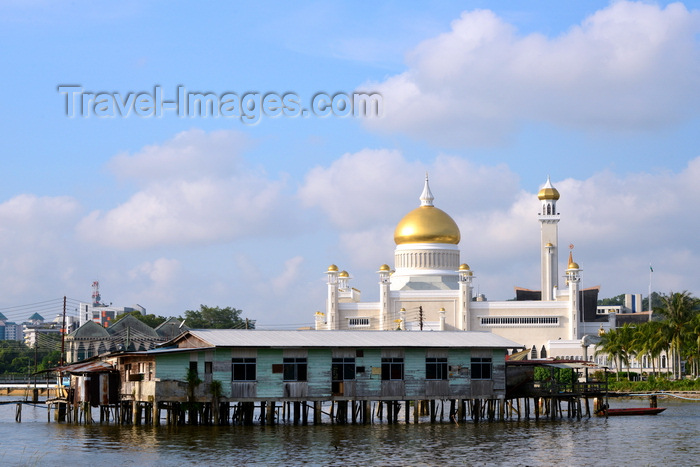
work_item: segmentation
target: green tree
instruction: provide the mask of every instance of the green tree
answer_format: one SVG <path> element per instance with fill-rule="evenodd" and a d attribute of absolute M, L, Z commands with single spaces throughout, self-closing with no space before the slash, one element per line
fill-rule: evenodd
<path fill-rule="evenodd" d="M 634 327 L 626 324 L 621 327 L 607 332 L 601 336 L 601 341 L 596 345 L 595 356 L 602 354 L 607 355 L 610 359 L 617 362 L 617 367 L 616 378 L 619 382 L 619 373 L 623 368 L 623 364 L 629 365 L 630 356 L 634 354 L 633 347 L 633 343 Z"/>
<path fill-rule="evenodd" d="M 598 305 L 601 306 L 620 306 L 624 305 L 625 296 L 626 295 L 622 294 L 611 298 L 598 299 Z"/>
<path fill-rule="evenodd" d="M 656 292 L 651 292 L 652 306 L 652 310 L 662 306 L 662 295 Z M 648 297 L 644 297 L 642 301 L 642 310 L 645 311 L 650 309 L 648 304 L 649 300 Z"/>
<path fill-rule="evenodd" d="M 198 375 L 197 370 L 190 368 L 186 368 L 187 396 L 187 409 L 189 413 L 189 421 L 192 425 L 197 423 L 197 415 L 199 408 L 199 404 L 194 401 L 196 400 L 195 393 L 198 386 L 203 382 Z"/>
<path fill-rule="evenodd" d="M 691 323 L 694 317 L 698 312 L 698 300 L 692 296 L 688 291 L 672 293 L 668 296 L 662 297 L 662 306 L 656 310 L 664 318 L 663 322 L 669 334 L 672 353 L 673 364 L 672 365 L 674 377 L 681 378 L 681 361 L 684 355 L 684 351 L 686 347 L 684 344 L 688 339 L 687 335 L 692 332 L 691 327 Z"/>
<path fill-rule="evenodd" d="M 663 322 L 656 321 L 652 321 L 636 326 L 632 342 L 632 346 L 635 350 L 635 354 L 648 356 L 651 362 L 652 368 L 652 373 L 656 373 L 655 359 L 659 358 L 662 352 L 668 348 L 668 341 Z"/>
<path fill-rule="evenodd" d="M 61 357 L 61 352 L 57 350 L 54 350 L 45 355 L 42 359 L 38 367 L 38 371 L 42 371 L 47 370 L 58 367 L 60 365 Z"/>
<path fill-rule="evenodd" d="M 253 329 L 255 324 L 254 321 L 241 318 L 242 311 L 231 307 L 222 308 L 200 305 L 200 310 L 186 310 L 184 318 L 180 317 L 180 321 L 184 319 L 188 328 L 193 329 Z"/>
<path fill-rule="evenodd" d="M 686 372 L 696 377 L 698 376 L 698 368 L 700 364 L 700 313 L 694 313 L 691 318 L 687 326 L 687 332 L 684 333 L 683 342 L 683 355 L 687 362 Z"/>

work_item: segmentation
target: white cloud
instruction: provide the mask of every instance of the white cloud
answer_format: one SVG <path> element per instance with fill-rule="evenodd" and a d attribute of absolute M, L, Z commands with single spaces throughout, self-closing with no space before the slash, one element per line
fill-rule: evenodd
<path fill-rule="evenodd" d="M 334 263 L 352 273 L 354 286 L 363 290 L 365 299 L 372 299 L 377 293 L 375 270 L 383 263 L 393 264 L 393 229 L 402 216 L 418 204 L 424 169 L 430 170 L 435 203 L 453 217 L 460 227 L 462 238 L 460 245 L 462 261 L 468 262 L 477 275 L 477 287 L 491 299 L 512 298 L 514 285 L 539 289 L 539 201 L 536 196 L 538 186 L 519 190 L 517 177 L 505 167 L 477 167 L 463 159 L 443 155 L 429 165 L 407 162 L 398 152 L 363 152 L 347 154 L 327 167 L 313 169 L 300 192 L 322 209 L 331 225 L 338 231 L 337 249 L 318 261 L 323 266 Z M 628 292 L 643 293 L 647 288 L 649 261 L 655 266 L 654 290 L 694 290 L 694 266 L 700 259 L 697 220 L 700 216 L 700 157 L 693 160 L 680 172 L 636 173 L 621 175 L 605 171 L 581 180 L 571 178 L 553 181 L 562 196 L 557 205 L 562 218 L 559 225 L 560 269 L 562 275 L 568 255 L 567 246 L 573 242 L 575 259 L 584 269 L 584 286 L 602 285 L 602 296 L 611 296 Z M 363 175 L 375 166 L 400 174 L 409 173 L 413 180 L 403 179 L 396 187 L 399 194 Z M 342 195 L 352 189 L 357 198 Z M 402 201 L 386 202 L 400 197 Z"/>
<path fill-rule="evenodd" d="M 39 197 L 23 193 L 0 204 L 0 249 L 3 253 L 0 262 L 0 273 L 4 279 L 0 282 L 0 293 L 6 301 L 11 298 L 24 296 L 31 291 L 35 293 L 56 290 L 58 284 L 71 277 L 74 271 L 72 252 L 74 244 L 69 235 L 73 224 L 79 217 L 81 210 L 79 203 L 71 197 Z"/>
<path fill-rule="evenodd" d="M 117 156 L 111 166 L 122 176 L 138 178 L 143 186 L 124 203 L 108 211 L 93 211 L 81 221 L 77 228 L 81 237 L 95 243 L 126 249 L 151 247 L 158 245 L 177 245 L 226 241 L 252 235 L 269 234 L 288 209 L 283 195 L 284 181 L 274 180 L 245 167 L 235 168 L 235 155 L 240 149 L 240 134 L 230 132 L 204 133 L 198 130 L 182 133 L 160 146 L 150 146 L 134 156 Z"/>
<path fill-rule="evenodd" d="M 252 145 L 247 136 L 240 132 L 221 130 L 208 133 L 198 128 L 176 134 L 172 139 L 162 144 L 149 145 L 134 154 L 123 153 L 116 156 L 107 165 L 115 175 L 121 178 L 138 180 L 149 184 L 155 181 L 170 180 L 197 179 L 215 174 L 220 176 L 233 174 L 240 165 L 241 154 Z"/>
<path fill-rule="evenodd" d="M 700 31 L 700 11 L 689 11 L 679 2 L 663 8 L 651 4 L 621 1 L 595 13 L 559 37 L 551 38 L 535 34 L 520 37 L 514 27 L 488 10 L 466 12 L 452 23 L 452 31 L 422 42 L 408 57 L 408 70 L 381 83 L 371 83 L 362 87 L 383 93 L 385 108 L 385 117 L 363 121 L 368 127 L 387 132 L 396 132 L 442 144 L 489 144 L 507 138 L 521 122 L 531 121 L 589 130 L 620 131 L 662 128 L 697 115 L 700 102 L 700 54 L 696 37 Z"/>
<path fill-rule="evenodd" d="M 289 259 L 284 262 L 284 268 L 278 276 L 271 278 L 271 283 L 274 291 L 276 294 L 281 295 L 289 290 L 290 286 L 299 280 L 299 275 L 300 267 L 304 260 L 303 256 L 296 256 Z"/>
<path fill-rule="evenodd" d="M 307 206 L 319 207 L 338 234 L 338 249 L 322 264 L 336 262 L 340 268 L 349 270 L 358 280 L 365 280 L 373 289 L 377 279 L 372 274 L 382 263 L 393 264 L 393 232 L 400 219 L 411 210 L 418 207 L 426 170 L 429 174 L 431 189 L 435 197 L 435 205 L 449 213 L 459 225 L 462 232 L 462 249 L 464 257 L 477 258 L 482 255 L 493 260 L 494 252 L 485 252 L 482 240 L 493 243 L 502 235 L 509 236 L 508 251 L 501 243 L 496 250 L 496 256 L 517 250 L 524 229 L 501 225 L 512 217 L 507 213 L 513 202 L 523 195 L 518 189 L 518 177 L 504 165 L 490 166 L 478 166 L 462 158 L 446 155 L 439 156 L 431 163 L 407 161 L 398 151 L 364 150 L 353 154 L 346 154 L 326 167 L 317 167 L 310 171 L 303 186 L 299 189 L 299 195 Z M 371 279 L 364 279 L 368 273 Z"/>
<path fill-rule="evenodd" d="M 379 221 L 384 221 L 387 213 L 392 207 L 405 200 L 411 191 L 411 183 L 406 181 L 413 180 L 413 185 L 421 186 L 423 169 L 420 163 L 407 163 L 399 151 L 365 149 L 356 153 L 343 155 L 328 167 L 317 167 L 309 171 L 299 192 L 299 196 L 306 207 L 319 207 L 330 219 L 335 226 L 345 229 L 371 225 Z"/>
<path fill-rule="evenodd" d="M 306 207 L 320 207 L 334 226 L 343 230 L 374 229 L 378 226 L 392 225 L 411 209 L 418 206 L 425 173 L 429 174 L 437 207 L 444 209 L 463 209 L 467 207 L 478 211 L 501 202 L 502 196 L 514 193 L 517 178 L 504 164 L 492 167 L 475 165 L 465 159 L 446 155 L 437 157 L 432 163 L 407 161 L 399 151 L 365 149 L 356 153 L 346 154 L 326 167 L 316 167 L 307 174 L 304 185 L 299 189 L 299 196 Z M 484 194 L 489 201 L 484 203 Z"/>
<path fill-rule="evenodd" d="M 142 263 L 128 272 L 129 278 L 133 281 L 140 281 L 147 280 L 157 287 L 162 287 L 170 285 L 181 268 L 180 262 L 175 259 L 160 258 L 154 261 Z"/>

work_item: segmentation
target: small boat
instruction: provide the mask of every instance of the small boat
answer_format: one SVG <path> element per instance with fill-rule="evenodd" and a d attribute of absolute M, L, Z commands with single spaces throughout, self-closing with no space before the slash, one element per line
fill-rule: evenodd
<path fill-rule="evenodd" d="M 655 415 L 664 411 L 666 408 L 607 408 L 607 416 L 617 416 L 640 415 Z M 605 411 L 602 411 L 598 414 L 605 415 Z"/>

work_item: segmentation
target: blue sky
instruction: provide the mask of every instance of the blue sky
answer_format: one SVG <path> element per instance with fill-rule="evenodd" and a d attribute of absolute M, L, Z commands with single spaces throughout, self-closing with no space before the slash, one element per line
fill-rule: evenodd
<path fill-rule="evenodd" d="M 476 271 L 479 290 L 491 299 L 512 298 L 514 285 L 538 288 L 539 228 L 535 195 L 549 174 L 561 194 L 560 244 L 573 243 L 585 286 L 601 285 L 601 296 L 647 292 L 650 262 L 654 264 L 653 289 L 697 291 L 700 160 L 698 150 L 700 95 L 700 2 L 407 2 L 289 3 L 81 2 L 61 5 L 38 0 L 0 4 L 0 33 L 3 95 L 0 101 L 3 147 L 0 159 L 0 273 L 0 306 L 10 318 L 25 320 L 15 306 L 64 296 L 88 300 L 93 279 L 101 282 L 103 300 L 121 305 L 140 304 L 153 314 L 178 315 L 202 303 L 244 309 L 244 314 L 268 326 L 308 324 L 324 305 L 324 271 L 332 262 L 349 271 L 365 299 L 376 299 L 377 266 L 393 262 L 393 227 L 418 201 L 425 172 L 429 171 L 436 205 L 451 214 L 462 229 L 461 256 Z M 305 104 L 317 93 L 380 92 L 384 98 L 382 117 L 264 117 L 254 126 L 228 117 L 178 117 L 172 112 L 159 117 L 67 117 L 59 85 L 79 85 L 86 93 L 151 93 L 156 85 L 171 99 L 180 84 L 193 93 L 296 93 Z"/>

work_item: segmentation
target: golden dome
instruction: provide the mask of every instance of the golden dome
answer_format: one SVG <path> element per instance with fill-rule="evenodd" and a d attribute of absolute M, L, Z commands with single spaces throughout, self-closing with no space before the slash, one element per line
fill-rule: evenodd
<path fill-rule="evenodd" d="M 429 187 L 427 173 L 424 188 L 420 197 L 421 205 L 404 216 L 397 226 L 394 233 L 394 240 L 397 245 L 417 243 L 431 243 L 458 244 L 460 240 L 460 231 L 453 219 L 443 211 L 433 206 L 434 198 Z"/>
<path fill-rule="evenodd" d="M 464 263 L 460 265 L 459 270 L 462 271 L 466 271 L 470 270 L 470 268 L 468 264 Z"/>
<path fill-rule="evenodd" d="M 349 277 L 349 273 L 346 271 L 344 270 L 339 273 L 339 277 Z"/>
<path fill-rule="evenodd" d="M 328 272 L 336 272 L 338 271 L 338 267 L 334 264 L 331 264 L 328 268 Z"/>
<path fill-rule="evenodd" d="M 398 224 L 394 233 L 394 240 L 397 245 L 412 243 L 435 243 L 458 244 L 461 237 L 459 229 L 457 225 L 449 215 L 443 211 L 433 206 L 421 206 L 406 214 Z"/>
<path fill-rule="evenodd" d="M 579 269 L 579 265 L 573 260 L 572 252 L 570 250 L 568 265 L 567 269 Z"/>
<path fill-rule="evenodd" d="M 560 197 L 559 191 L 554 188 L 543 188 L 539 191 L 538 195 L 538 199 L 543 200 L 552 199 L 557 201 Z"/>
<path fill-rule="evenodd" d="M 390 267 L 386 264 L 382 264 L 379 269 L 379 271 L 390 271 Z"/>
<path fill-rule="evenodd" d="M 552 186 L 551 182 L 548 176 L 547 181 L 543 187 L 542 187 L 538 193 L 538 200 L 559 200 L 560 195 L 557 189 Z"/>

